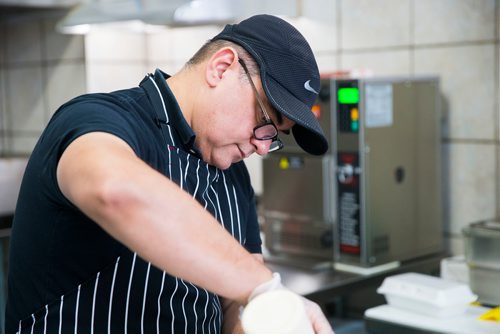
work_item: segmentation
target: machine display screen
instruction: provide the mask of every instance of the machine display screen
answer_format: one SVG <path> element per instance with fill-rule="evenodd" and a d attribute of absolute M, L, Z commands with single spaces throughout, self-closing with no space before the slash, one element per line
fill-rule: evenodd
<path fill-rule="evenodd" d="M 355 133 L 359 132 L 360 126 L 360 112 L 359 108 L 360 96 L 360 92 L 357 82 L 353 80 L 340 82 L 336 86 L 337 94 L 338 125 L 339 131 L 344 132 Z"/>
<path fill-rule="evenodd" d="M 337 98 L 338 96 L 338 103 L 343 104 L 357 104 L 359 101 L 359 89 L 354 87 L 344 87 L 338 89 Z"/>

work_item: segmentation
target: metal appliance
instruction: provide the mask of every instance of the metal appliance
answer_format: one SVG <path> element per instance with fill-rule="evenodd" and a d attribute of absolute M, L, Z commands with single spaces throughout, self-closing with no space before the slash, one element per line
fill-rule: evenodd
<path fill-rule="evenodd" d="M 463 234 L 465 238 L 465 252 L 469 273 L 469 284 L 473 292 L 478 295 L 478 299 L 482 304 L 491 305 L 500 305 L 500 289 L 498 289 L 498 283 L 500 279 L 500 258 L 498 255 L 500 251 L 500 218 L 473 223 L 463 229 Z"/>
<path fill-rule="evenodd" d="M 442 246 L 441 216 L 439 83 L 436 77 L 416 78 L 323 78 L 317 103 L 313 108 L 330 142 L 330 148 L 326 155 L 319 157 L 304 154 L 291 138 L 284 138 L 285 149 L 269 155 L 263 160 L 263 190 L 261 215 L 266 247 L 272 257 L 294 262 L 317 263 L 332 262 L 361 267 L 371 267 L 418 257 L 440 251 Z"/>

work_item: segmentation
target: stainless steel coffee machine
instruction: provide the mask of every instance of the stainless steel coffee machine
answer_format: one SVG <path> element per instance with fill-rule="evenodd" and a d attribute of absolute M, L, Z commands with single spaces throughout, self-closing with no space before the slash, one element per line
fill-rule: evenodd
<path fill-rule="evenodd" d="M 335 263 L 364 267 L 373 267 L 396 261 L 401 261 L 440 251 L 442 246 L 439 85 L 436 77 L 420 78 L 375 78 L 363 79 L 341 78 L 322 78 L 319 97 L 313 109 L 329 140 L 330 148 L 326 155 L 320 157 L 305 155 L 291 138 L 284 138 L 285 149 L 269 155 L 263 160 L 263 190 L 261 214 L 266 247 L 272 257 L 303 264 Z"/>

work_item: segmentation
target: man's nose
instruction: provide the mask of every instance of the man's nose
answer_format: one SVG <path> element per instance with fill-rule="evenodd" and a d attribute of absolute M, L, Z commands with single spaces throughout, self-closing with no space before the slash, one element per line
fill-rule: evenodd
<path fill-rule="evenodd" d="M 267 154 L 269 151 L 272 141 L 271 139 L 267 140 L 258 140 L 254 138 L 252 138 L 253 143 L 252 143 L 256 148 L 256 153 L 262 156 Z"/>

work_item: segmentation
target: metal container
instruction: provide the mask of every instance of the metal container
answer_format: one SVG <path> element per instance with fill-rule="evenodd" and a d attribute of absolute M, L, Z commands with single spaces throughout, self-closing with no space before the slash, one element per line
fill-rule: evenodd
<path fill-rule="evenodd" d="M 440 131 L 439 82 L 436 77 L 403 77 L 399 78 L 369 78 L 357 79 L 323 78 L 318 99 L 313 109 L 331 145 L 329 151 L 322 157 L 304 155 L 291 136 L 281 136 L 286 145 L 283 150 L 267 156 L 263 162 L 264 188 L 262 202 L 262 212 L 266 246 L 273 255 L 290 258 L 294 262 L 300 256 L 363 268 L 379 266 L 435 253 L 442 250 L 441 188 L 440 169 Z"/>
<path fill-rule="evenodd" d="M 474 223 L 463 229 L 466 243 L 465 253 L 467 262 L 469 267 L 469 278 L 471 290 L 479 296 L 479 301 L 486 304 L 496 305 L 500 305 L 500 289 L 498 289 L 498 283 L 500 279 L 500 220 L 491 220 Z"/>

